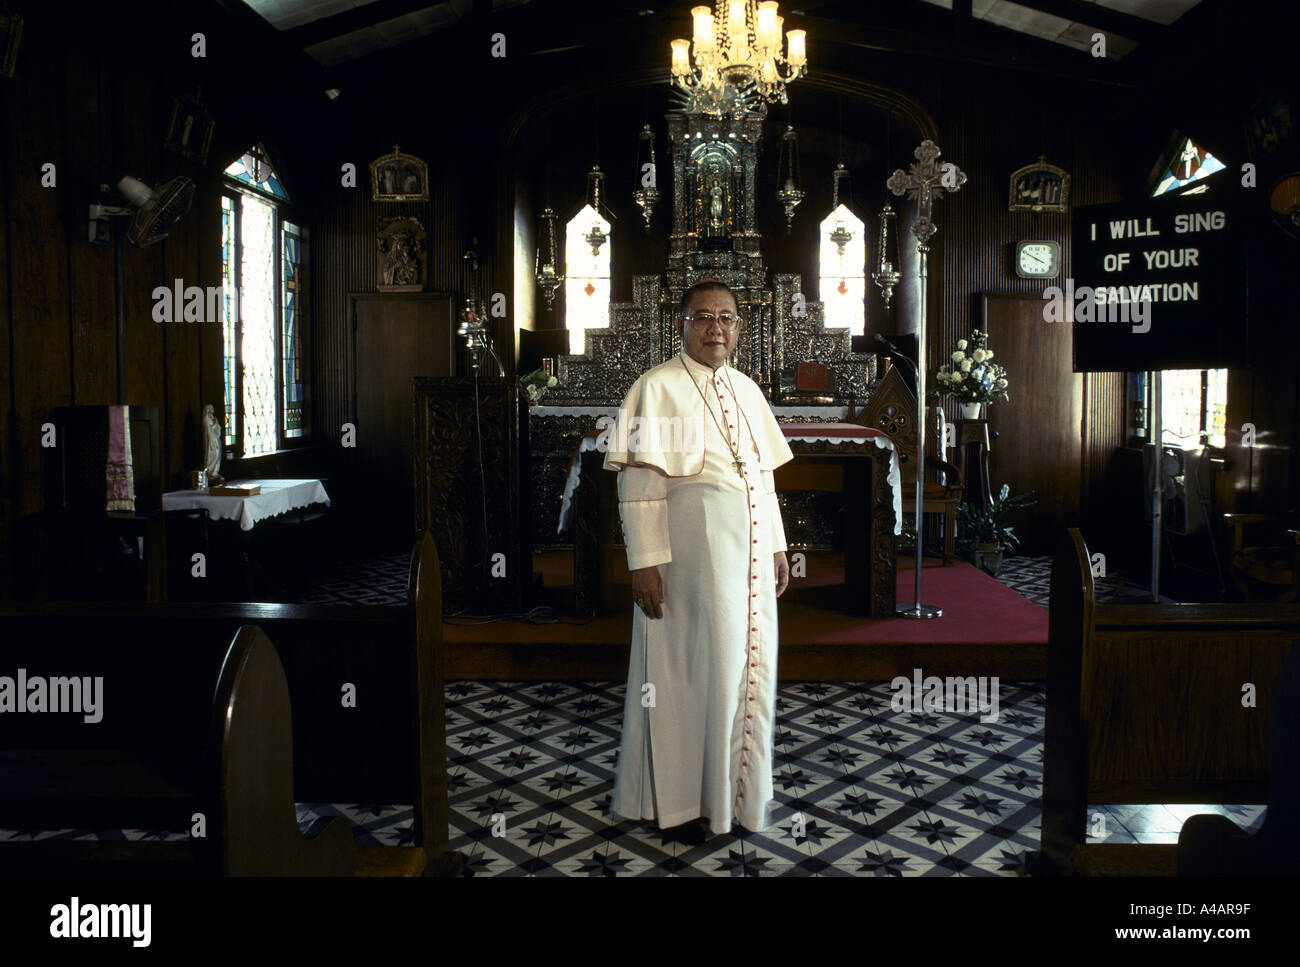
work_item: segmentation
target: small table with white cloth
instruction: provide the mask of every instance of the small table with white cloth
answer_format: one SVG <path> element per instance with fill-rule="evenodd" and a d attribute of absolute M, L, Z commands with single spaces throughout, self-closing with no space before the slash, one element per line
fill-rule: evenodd
<path fill-rule="evenodd" d="M 253 592 L 252 569 L 249 534 L 257 523 L 319 504 L 330 505 L 330 499 L 320 479 L 254 479 L 225 482 L 227 484 L 258 484 L 261 492 L 250 496 L 213 495 L 207 490 L 182 490 L 167 492 L 162 495 L 163 512 L 201 509 L 206 510 L 210 520 L 237 523 L 241 538 L 236 542 L 245 572 L 245 588 L 250 597 Z"/>

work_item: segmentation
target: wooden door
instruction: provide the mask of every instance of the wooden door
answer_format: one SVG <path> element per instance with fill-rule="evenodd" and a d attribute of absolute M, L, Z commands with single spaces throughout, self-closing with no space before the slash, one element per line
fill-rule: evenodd
<path fill-rule="evenodd" d="M 397 550 L 409 549 L 413 523 L 413 468 L 412 464 L 413 376 L 454 376 L 456 358 L 453 296 L 446 293 L 361 293 L 351 294 L 353 407 L 356 429 L 355 489 L 377 542 Z"/>
<path fill-rule="evenodd" d="M 1047 323 L 1043 317 L 1044 300 L 1038 295 L 982 294 L 982 329 L 989 334 L 988 346 L 1007 373 L 1010 402 L 989 406 L 989 431 L 998 435 L 992 441 L 989 466 L 991 488 L 995 496 L 1005 482 L 1013 494 L 1036 490 L 1036 504 L 1020 512 L 1013 525 L 1021 541 L 1020 553 L 1051 553 L 1067 527 L 1079 525 L 1082 438 L 1083 392 L 1082 376 L 1072 372 L 1071 331 L 1068 325 Z"/>

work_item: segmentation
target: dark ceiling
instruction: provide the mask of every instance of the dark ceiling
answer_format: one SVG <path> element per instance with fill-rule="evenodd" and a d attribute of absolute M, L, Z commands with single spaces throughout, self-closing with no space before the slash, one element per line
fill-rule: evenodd
<path fill-rule="evenodd" d="M 937 0 L 901 0 L 890 4 L 832 3 L 795 0 L 782 8 L 789 25 L 802 16 L 862 27 L 911 15 L 919 27 L 925 20 L 925 6 L 946 11 L 951 21 L 964 20 L 996 28 L 1022 41 L 1035 40 L 1089 53 L 1096 31 L 1107 34 L 1107 58 L 1121 60 L 1143 43 L 1158 37 L 1201 0 Z M 487 12 L 499 16 L 526 5 L 541 8 L 550 16 L 564 16 L 567 8 L 584 6 L 531 0 L 445 0 L 433 4 L 423 0 L 242 0 L 252 10 L 323 67 L 332 67 L 449 30 Z M 683 32 L 689 27 L 689 4 L 646 0 L 640 3 L 606 3 L 601 6 L 632 16 L 651 16 L 679 21 Z"/>

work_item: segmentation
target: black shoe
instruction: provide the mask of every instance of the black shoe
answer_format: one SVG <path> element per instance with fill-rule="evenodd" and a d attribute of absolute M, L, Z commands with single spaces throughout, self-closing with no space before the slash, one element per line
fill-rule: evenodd
<path fill-rule="evenodd" d="M 695 846 L 703 844 L 708 834 L 706 829 L 701 824 L 701 820 L 697 818 L 680 825 L 662 830 L 665 843 L 670 842 L 676 842 L 684 845 Z"/>

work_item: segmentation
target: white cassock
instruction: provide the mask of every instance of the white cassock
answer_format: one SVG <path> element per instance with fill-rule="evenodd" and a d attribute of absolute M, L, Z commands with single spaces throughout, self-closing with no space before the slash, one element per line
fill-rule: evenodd
<path fill-rule="evenodd" d="M 657 565 L 664 586 L 663 618 L 654 620 L 635 607 L 622 734 L 611 811 L 629 819 L 654 819 L 664 829 L 704 816 L 715 834 L 729 833 L 733 819 L 755 832 L 771 826 L 778 630 L 773 556 L 787 549 L 771 470 L 794 458 L 760 389 L 747 376 L 725 365 L 716 371 L 683 353 L 645 373 L 632 387 L 619 414 L 622 429 L 636 416 L 648 421 L 677 418 L 688 425 L 677 446 L 663 433 L 649 440 L 614 436 L 603 465 L 619 472 L 618 489 L 630 570 Z M 654 707 L 646 707 L 644 684 L 653 684 Z M 739 451 L 744 473 L 738 471 L 732 447 Z"/>

